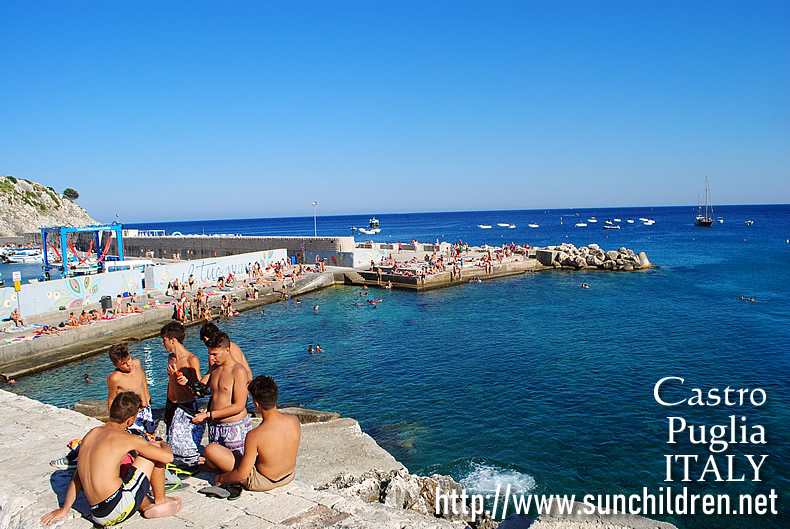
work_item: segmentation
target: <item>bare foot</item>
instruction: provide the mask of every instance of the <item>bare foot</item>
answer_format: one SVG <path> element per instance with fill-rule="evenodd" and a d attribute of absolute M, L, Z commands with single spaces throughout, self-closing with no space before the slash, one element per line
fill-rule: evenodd
<path fill-rule="evenodd" d="M 175 515 L 181 509 L 182 501 L 180 497 L 167 497 L 165 503 L 154 504 L 149 507 L 142 513 L 145 518 L 161 518 Z"/>

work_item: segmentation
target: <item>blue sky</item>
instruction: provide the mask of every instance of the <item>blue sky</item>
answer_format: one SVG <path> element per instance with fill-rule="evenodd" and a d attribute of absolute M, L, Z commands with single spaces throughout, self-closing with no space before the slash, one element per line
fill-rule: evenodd
<path fill-rule="evenodd" d="M 790 203 L 790 2 L 609 1 L 185 2 L 46 2 L 5 0 L 1 4 L 0 173 L 37 181 L 60 191 L 71 186 L 82 194 L 78 202 L 100 221 L 143 221 L 312 215 L 311 201 L 318 200 L 318 215 L 396 212 L 695 204 L 708 174 L 716 204 Z"/>

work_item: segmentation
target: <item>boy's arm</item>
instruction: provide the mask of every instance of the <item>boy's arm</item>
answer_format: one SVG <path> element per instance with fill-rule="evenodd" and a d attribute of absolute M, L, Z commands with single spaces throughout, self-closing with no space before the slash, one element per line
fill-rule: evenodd
<path fill-rule="evenodd" d="M 245 448 L 244 453 L 236 468 L 233 471 L 222 474 L 216 475 L 216 485 L 220 486 L 227 483 L 237 483 L 245 480 L 250 474 L 257 459 L 258 451 L 257 447 L 258 443 L 257 436 L 253 430 L 247 434 L 245 441 Z"/>
<path fill-rule="evenodd" d="M 114 376 L 116 372 L 115 371 L 107 377 L 108 395 L 107 401 L 108 411 L 110 410 L 113 401 L 118 392 L 118 385 L 116 381 Z"/>
<path fill-rule="evenodd" d="M 75 501 L 77 496 L 82 489 L 81 483 L 79 478 L 79 474 L 76 470 L 68 487 L 63 506 L 46 514 L 39 520 L 42 525 L 49 525 L 54 521 L 65 517 Z"/>
<path fill-rule="evenodd" d="M 216 410 L 212 410 L 212 418 L 216 420 L 236 415 L 245 409 L 248 397 L 247 382 L 247 373 L 241 365 L 237 364 L 233 369 L 233 392 L 230 405 L 226 407 Z"/>
<path fill-rule="evenodd" d="M 152 461 L 166 464 L 173 462 L 173 456 L 172 451 L 165 441 L 149 441 L 135 435 L 129 434 L 131 443 L 130 451 L 136 451 L 145 458 Z"/>

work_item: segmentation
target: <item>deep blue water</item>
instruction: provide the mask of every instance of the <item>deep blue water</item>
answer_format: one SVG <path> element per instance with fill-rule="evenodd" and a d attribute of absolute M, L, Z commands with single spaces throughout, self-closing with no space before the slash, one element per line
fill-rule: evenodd
<path fill-rule="evenodd" d="M 730 493 L 778 491 L 780 513 L 788 500 L 790 462 L 784 450 L 790 439 L 789 364 L 790 323 L 790 205 L 717 207 L 725 223 L 702 229 L 692 225 L 697 208 L 651 208 L 602 210 L 528 211 L 380 215 L 382 232 L 372 240 L 458 240 L 474 244 L 511 242 L 545 245 L 566 241 L 577 245 L 597 243 L 607 250 L 623 246 L 644 252 L 661 269 L 635 273 L 547 272 L 422 293 L 376 291 L 381 308 L 356 307 L 359 289 L 336 287 L 306 296 L 303 303 L 268 305 L 265 317 L 253 310 L 221 325 L 244 350 L 255 373 L 272 374 L 281 386 L 281 400 L 351 416 L 415 473 L 448 472 L 474 490 L 492 489 L 498 479 L 541 493 L 634 493 L 665 486 L 665 454 L 711 454 L 706 446 L 691 445 L 687 435 L 668 445 L 668 416 L 681 416 L 694 425 L 727 424 L 734 414 L 739 424 L 763 426 L 768 444 L 732 445 L 719 455 L 768 454 L 759 482 L 691 482 L 694 492 Z M 70 405 L 81 397 L 105 397 L 104 379 L 112 368 L 107 358 L 99 356 L 19 381 L 13 390 L 58 405 Z M 666 392 L 665 399 L 690 395 L 691 388 L 762 388 L 769 398 L 763 406 L 662 407 L 653 399 L 653 384 L 666 375 L 686 378 L 686 383 Z M 183 232 L 311 235 L 313 217 L 136 225 Z M 664 518 L 681 527 L 787 528 L 787 515 L 731 518 L 696 515 Z M 164 404 L 165 353 L 158 340 L 147 340 L 132 347 L 148 368 L 155 403 Z M 318 235 L 350 235 L 350 226 L 366 226 L 368 217 L 318 217 Z M 192 329 L 186 344 L 205 364 L 206 354 Z M 622 218 L 622 230 L 601 230 L 604 219 Z M 652 227 L 624 222 L 641 216 L 657 220 Z M 305 349 L 318 342 L 327 352 L 311 358 Z M 576 229 L 573 224 L 594 214 L 600 222 Z M 79 382 L 86 371 L 95 380 L 91 385 Z M 746 471 L 749 465 L 738 458 L 735 470 Z M 515 229 L 497 227 L 498 221 L 517 224 Z M 755 304 L 738 300 L 739 296 L 756 297 Z M 490 230 L 478 229 L 477 224 L 493 224 Z M 699 477 L 701 463 L 691 476 Z"/>

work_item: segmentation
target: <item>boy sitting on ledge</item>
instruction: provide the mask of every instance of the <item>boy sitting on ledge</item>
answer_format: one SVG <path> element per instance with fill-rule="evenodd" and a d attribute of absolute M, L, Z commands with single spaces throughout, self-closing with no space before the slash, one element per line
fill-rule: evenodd
<path fill-rule="evenodd" d="M 217 476 L 216 485 L 240 482 L 245 489 L 253 491 L 267 491 L 290 483 L 294 478 L 297 453 L 300 441 L 301 427 L 299 420 L 294 416 L 282 414 L 277 410 L 278 388 L 272 377 L 258 376 L 249 384 L 248 389 L 255 406 L 262 414 L 263 422 L 247 434 L 243 456 L 234 457 L 234 453 L 223 447 L 214 444 L 212 457 L 220 468 L 231 470 Z"/>
<path fill-rule="evenodd" d="M 181 499 L 165 497 L 165 465 L 173 460 L 171 449 L 162 441 L 148 441 L 124 431 L 134 423 L 141 404 L 140 398 L 133 392 L 122 392 L 115 397 L 112 403 L 109 422 L 93 429 L 82 440 L 77 469 L 69 485 L 63 506 L 41 517 L 41 525 L 47 525 L 66 516 L 81 490 L 83 490 L 90 505 L 91 519 L 96 525 L 105 526 L 121 523 L 139 509 L 146 519 L 175 515 L 181 509 Z M 132 464 L 124 463 L 130 451 L 135 451 L 139 454 Z M 154 504 L 148 499 L 147 492 L 153 486 Z"/>

